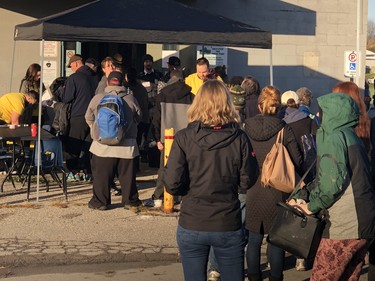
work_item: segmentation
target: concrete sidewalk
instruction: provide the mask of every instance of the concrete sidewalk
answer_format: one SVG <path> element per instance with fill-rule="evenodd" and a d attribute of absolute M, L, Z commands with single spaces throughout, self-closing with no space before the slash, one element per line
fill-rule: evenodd
<path fill-rule="evenodd" d="M 68 187 L 68 202 L 65 202 L 61 188 L 51 182 L 50 192 L 46 192 L 41 180 L 38 203 L 35 199 L 36 195 L 35 187 L 31 193 L 30 202 L 26 202 L 26 188 L 21 188 L 21 183 L 16 183 L 16 191 L 8 181 L 4 188 L 4 192 L 0 194 L 0 279 L 4 271 L 12 267 L 110 263 L 164 261 L 179 262 L 178 251 L 175 236 L 178 220 L 178 211 L 168 215 L 158 209 L 142 207 L 138 214 L 120 207 L 121 197 L 112 195 L 113 207 L 106 211 L 91 210 L 86 206 L 91 197 L 92 185 L 84 182 L 69 182 Z M 150 198 L 156 185 L 157 170 L 143 165 L 142 172 L 136 179 L 141 200 Z M 286 261 L 285 280 L 308 280 L 311 271 L 297 272 L 294 268 L 294 260 L 291 256 Z M 266 265 L 265 249 L 262 249 L 262 260 Z M 366 268 L 360 280 L 366 280 Z M 5 177 L 0 174 L 0 181 Z"/>
<path fill-rule="evenodd" d="M 162 260 L 177 261 L 177 247 L 175 237 L 178 211 L 168 215 L 163 213 L 160 209 L 142 208 L 140 213 L 137 214 L 120 207 L 121 197 L 112 195 L 112 208 L 106 211 L 90 210 L 87 205 L 92 193 L 92 185 L 84 182 L 68 182 L 68 202 L 65 202 L 61 188 L 53 184 L 47 194 L 44 185 L 40 187 L 38 203 L 36 199 L 36 190 L 32 190 L 30 202 L 26 202 L 26 187 L 21 188 L 21 183 L 16 183 L 16 191 L 8 181 L 0 195 L 0 265 L 9 265 L 16 266 L 34 264 L 65 264 L 133 261 L 149 261 Z M 157 170 L 143 167 L 143 173 L 137 178 L 137 182 L 141 199 L 146 199 L 151 197 L 156 182 Z"/>

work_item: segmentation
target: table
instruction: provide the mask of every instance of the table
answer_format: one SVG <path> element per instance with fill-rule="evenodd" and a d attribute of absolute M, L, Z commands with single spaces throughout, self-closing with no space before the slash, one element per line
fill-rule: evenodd
<path fill-rule="evenodd" d="M 16 164 L 15 157 L 15 141 L 37 141 L 38 137 L 31 136 L 31 128 L 27 125 L 19 125 L 14 129 L 10 129 L 8 125 L 0 126 L 0 140 L 11 141 L 13 142 L 12 157 L 12 163 L 11 167 L 7 173 L 1 184 L 0 190 L 3 191 L 3 186 L 6 180 L 11 177 Z M 57 138 L 46 130 L 41 129 L 41 135 L 40 139 L 45 140 Z"/>

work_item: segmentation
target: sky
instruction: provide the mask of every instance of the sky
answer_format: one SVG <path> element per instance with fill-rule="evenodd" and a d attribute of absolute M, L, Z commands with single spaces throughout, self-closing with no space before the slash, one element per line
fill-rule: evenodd
<path fill-rule="evenodd" d="M 368 0 L 368 20 L 371 20 L 375 22 L 375 0 Z"/>

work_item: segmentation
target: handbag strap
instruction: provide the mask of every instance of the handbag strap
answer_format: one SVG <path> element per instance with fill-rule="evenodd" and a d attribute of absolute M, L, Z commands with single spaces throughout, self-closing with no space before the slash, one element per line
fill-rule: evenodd
<path fill-rule="evenodd" d="M 276 140 L 276 143 L 280 143 L 283 144 L 284 132 L 284 128 L 282 128 L 278 133 Z"/>
<path fill-rule="evenodd" d="M 315 164 L 317 160 L 317 158 L 315 159 L 314 160 L 309 167 L 305 172 L 299 181 L 294 188 L 293 192 L 292 192 L 287 200 L 288 202 L 300 188 L 299 188 L 301 184 L 307 175 L 313 167 Z"/>

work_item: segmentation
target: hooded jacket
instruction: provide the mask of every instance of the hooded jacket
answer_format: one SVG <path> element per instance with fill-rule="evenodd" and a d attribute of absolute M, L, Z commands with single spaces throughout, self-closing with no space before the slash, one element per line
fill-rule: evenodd
<path fill-rule="evenodd" d="M 137 133 L 137 125 L 141 119 L 142 113 L 137 101 L 133 95 L 129 94 L 125 87 L 121 86 L 107 86 L 105 89 L 105 93 L 95 95 L 92 99 L 87 109 L 85 116 L 86 123 L 89 124 L 91 136 L 93 140 L 89 151 L 99 157 L 110 157 L 128 159 L 132 159 L 139 155 L 138 146 L 136 141 Z M 125 138 L 117 145 L 110 145 L 102 144 L 95 140 L 96 138 L 95 134 L 96 130 L 95 126 L 96 126 L 95 122 L 97 118 L 97 107 L 101 100 L 106 94 L 123 95 L 125 116 L 126 124 Z"/>
<path fill-rule="evenodd" d="M 189 124 L 187 128 L 180 130 L 175 136 L 164 174 L 164 179 L 167 191 L 174 195 L 183 195 L 180 212 L 179 225 L 185 229 L 200 231 L 235 231 L 242 227 L 240 204 L 238 197 L 239 188 L 247 191 L 255 181 L 257 176 L 257 169 L 251 146 L 245 133 L 239 129 L 238 123 L 229 123 L 222 126 L 208 127 L 199 122 L 194 122 Z"/>
<path fill-rule="evenodd" d="M 266 157 L 276 140 L 277 135 L 280 130 L 285 127 L 283 143 L 287 149 L 297 171 L 299 171 L 301 167 L 303 159 L 299 149 L 298 149 L 296 140 L 292 130 L 285 122 L 276 116 L 257 115 L 257 116 L 245 120 L 245 130 L 250 139 L 251 144 L 254 150 L 257 162 L 260 170 Z M 288 194 L 277 190 L 273 188 L 263 188 L 259 177 L 255 185 L 247 192 L 246 207 L 246 228 L 252 232 L 264 234 L 268 232 L 272 222 L 276 214 L 277 203 L 287 199 Z"/>
<path fill-rule="evenodd" d="M 323 237 L 340 240 L 347 239 L 362 239 L 375 237 L 375 190 L 372 183 L 369 160 L 362 142 L 357 136 L 353 128 L 358 124 L 359 112 L 357 105 L 348 95 L 337 93 L 332 93 L 318 98 L 318 103 L 321 109 L 321 126 L 317 133 L 317 144 L 318 164 L 317 177 L 309 196 L 308 209 L 315 214 L 324 208 L 328 211 L 327 222 Z"/>
<path fill-rule="evenodd" d="M 160 94 L 156 96 L 154 112 L 153 118 L 152 122 L 154 126 L 154 134 L 156 141 L 164 142 L 164 129 L 169 128 L 175 128 L 175 133 L 181 129 L 186 128 L 188 123 L 187 116 L 187 111 L 191 104 L 195 96 L 191 92 L 191 88 L 182 81 L 178 80 L 172 83 L 168 83 L 161 91 Z"/>

